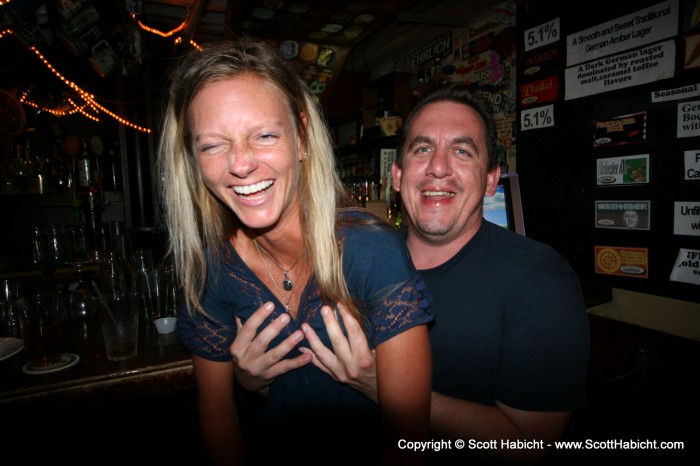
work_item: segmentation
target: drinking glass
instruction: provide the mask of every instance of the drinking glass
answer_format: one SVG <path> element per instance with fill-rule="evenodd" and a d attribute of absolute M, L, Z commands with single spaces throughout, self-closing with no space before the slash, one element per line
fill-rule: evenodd
<path fill-rule="evenodd" d="M 98 314 L 98 302 L 95 291 L 91 285 L 85 278 L 80 264 L 75 264 L 78 271 L 78 279 L 76 287 L 70 292 L 68 313 L 70 333 L 70 340 L 73 350 L 80 355 L 85 356 L 95 352 L 97 345 L 100 329 Z"/>
<path fill-rule="evenodd" d="M 28 365 L 35 369 L 45 368 L 59 362 L 64 348 L 64 337 L 66 318 L 66 313 L 63 295 L 58 289 L 47 289 L 34 292 L 30 299 L 19 298 L 19 308 L 20 326 L 27 357 Z"/>
<path fill-rule="evenodd" d="M 100 312 L 100 317 L 104 342 L 108 360 L 113 361 L 123 361 L 135 357 L 138 352 L 138 335 L 139 309 L 134 304 L 135 295 L 131 292 L 116 292 L 102 295 L 104 306 Z"/>

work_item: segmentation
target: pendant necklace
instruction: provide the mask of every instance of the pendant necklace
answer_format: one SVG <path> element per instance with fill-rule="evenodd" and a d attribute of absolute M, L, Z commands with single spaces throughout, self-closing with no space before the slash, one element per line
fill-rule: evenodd
<path fill-rule="evenodd" d="M 285 276 L 284 280 L 282 282 L 282 286 L 284 290 L 289 292 L 289 295 L 284 303 L 285 308 L 287 312 L 291 312 L 288 304 L 291 299 L 294 282 L 290 279 L 289 274 L 296 265 L 303 254 L 303 251 L 300 255 L 289 268 L 285 270 L 264 248 L 260 246 L 254 238 L 253 240 L 261 260 L 269 277 L 280 296 L 284 296 L 282 291 L 273 277 L 268 267 L 267 263 L 262 256 L 262 252 L 264 252 L 276 266 L 282 270 Z"/>

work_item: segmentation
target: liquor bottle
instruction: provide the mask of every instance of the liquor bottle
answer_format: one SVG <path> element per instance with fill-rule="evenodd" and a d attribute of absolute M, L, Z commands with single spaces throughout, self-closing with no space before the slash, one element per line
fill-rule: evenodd
<path fill-rule="evenodd" d="M 401 229 L 403 220 L 402 219 L 402 210 L 400 193 L 392 189 L 391 190 L 391 200 L 388 207 L 387 211 L 387 215 L 389 223 L 393 225 L 397 229 Z"/>
<path fill-rule="evenodd" d="M 89 153 L 85 140 L 83 140 L 81 152 L 76 160 L 76 171 L 78 198 L 84 215 L 86 242 L 90 262 L 98 262 L 103 249 L 102 238 L 102 210 L 104 209 L 101 176 L 98 160 Z"/>

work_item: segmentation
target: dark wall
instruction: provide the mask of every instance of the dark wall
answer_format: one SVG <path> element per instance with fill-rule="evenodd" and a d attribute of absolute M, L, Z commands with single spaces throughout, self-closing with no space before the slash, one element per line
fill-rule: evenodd
<path fill-rule="evenodd" d="M 518 10 L 518 57 L 525 57 L 523 32 L 556 18 L 560 19 L 561 38 L 555 46 L 560 58 L 548 75 L 558 77 L 557 97 L 553 101 L 554 126 L 526 131 L 517 126 L 517 168 L 520 178 L 528 236 L 552 245 L 568 258 L 585 284 L 615 287 L 700 303 L 700 285 L 669 281 L 669 276 L 680 248 L 700 249 L 700 236 L 673 235 L 673 201 L 700 201 L 700 181 L 683 181 L 683 152 L 700 148 L 700 137 L 676 138 L 677 100 L 658 103 L 651 103 L 651 91 L 669 89 L 700 82 L 700 68 L 683 70 L 685 36 L 692 34 L 684 30 L 685 1 L 678 1 L 679 21 L 677 36 L 673 37 L 676 52 L 674 77 L 650 83 L 565 101 L 566 36 L 661 3 L 662 1 L 613 2 L 597 0 L 587 2 L 585 7 L 566 12 L 558 2 L 542 0 L 519 3 Z M 595 200 L 650 200 L 651 212 L 649 230 L 616 230 L 595 227 Z M 611 147 L 593 147 L 595 121 L 638 112 L 647 112 L 647 140 L 639 144 Z M 596 182 L 597 159 L 649 153 L 650 160 L 649 183 L 639 185 L 598 186 Z M 595 273 L 595 245 L 648 248 L 648 278 Z M 519 63 L 519 84 L 529 79 L 523 73 L 523 64 Z M 518 98 L 520 112 L 524 106 Z"/>

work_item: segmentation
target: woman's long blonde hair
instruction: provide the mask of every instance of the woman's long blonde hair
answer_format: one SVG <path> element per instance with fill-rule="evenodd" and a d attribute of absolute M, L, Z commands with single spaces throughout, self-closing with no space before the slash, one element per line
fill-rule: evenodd
<path fill-rule="evenodd" d="M 344 303 L 356 312 L 345 283 L 342 265 L 342 254 L 336 236 L 337 209 L 350 205 L 349 198 L 337 174 L 332 139 L 315 97 L 293 68 L 280 57 L 275 50 L 261 42 L 245 39 L 239 41 L 208 44 L 201 51 L 194 51 L 185 56 L 171 72 L 168 103 L 165 111 L 158 151 L 158 171 L 163 183 L 160 201 L 169 238 L 167 253 L 174 263 L 189 312 L 202 312 L 200 298 L 208 275 L 218 271 L 207 270 L 206 253 L 218 258 L 226 243 L 240 224 L 236 216 L 210 193 L 203 182 L 194 148 L 188 117 L 189 106 L 199 91 L 210 83 L 244 74 L 256 75 L 279 90 L 284 98 L 298 135 L 306 149 L 300 178 L 301 226 L 304 232 L 304 245 L 324 300 Z M 301 114 L 307 116 L 307 126 L 302 123 Z"/>

